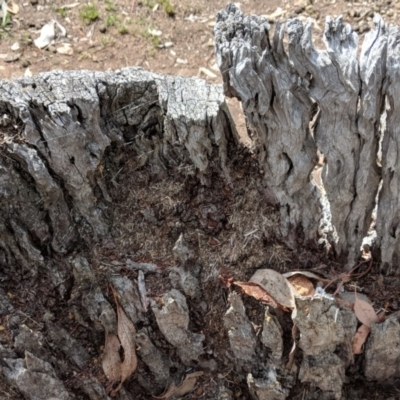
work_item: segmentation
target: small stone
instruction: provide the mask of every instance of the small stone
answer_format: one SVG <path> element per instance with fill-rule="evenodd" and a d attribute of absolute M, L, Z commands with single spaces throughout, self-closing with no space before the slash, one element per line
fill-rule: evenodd
<path fill-rule="evenodd" d="M 294 11 L 296 14 L 300 14 L 304 11 L 304 7 L 296 7 L 294 10 Z"/>
<path fill-rule="evenodd" d="M 16 42 L 11 46 L 11 50 L 14 51 L 18 51 L 20 48 L 20 44 L 17 42 Z"/>
<path fill-rule="evenodd" d="M 22 61 L 21 66 L 24 68 L 26 68 L 31 65 L 31 62 L 30 61 L 25 59 L 25 60 Z"/>
<path fill-rule="evenodd" d="M 5 62 L 9 63 L 14 62 L 18 60 L 19 60 L 19 59 L 21 55 L 21 53 L 15 53 L 17 54 L 12 54 L 7 56 L 4 60 Z"/>
<path fill-rule="evenodd" d="M 107 27 L 105 25 L 101 25 L 99 28 L 100 33 L 106 33 L 107 31 Z"/>
<path fill-rule="evenodd" d="M 305 7 L 305 11 L 310 15 L 314 14 L 314 9 L 312 5 L 308 5 Z"/>
<path fill-rule="evenodd" d="M 33 6 L 37 5 L 39 2 L 38 0 L 30 0 L 30 4 Z"/>

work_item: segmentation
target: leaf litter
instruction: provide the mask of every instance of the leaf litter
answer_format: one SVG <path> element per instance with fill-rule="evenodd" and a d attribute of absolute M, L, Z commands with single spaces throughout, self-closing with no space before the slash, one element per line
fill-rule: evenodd
<path fill-rule="evenodd" d="M 256 283 L 262 288 L 283 308 L 291 310 L 295 308 L 295 297 L 294 295 L 295 291 L 293 287 L 287 279 L 281 274 L 271 269 L 258 269 L 253 275 L 250 279 L 250 282 Z"/>
<path fill-rule="evenodd" d="M 301 296 L 311 297 L 315 295 L 315 289 L 313 283 L 306 277 L 302 275 L 298 274 L 287 278 L 298 294 Z"/>
<path fill-rule="evenodd" d="M 117 310 L 117 335 L 113 334 L 107 333 L 105 345 L 102 365 L 104 373 L 110 381 L 109 389 L 109 393 L 111 396 L 115 396 L 121 388 L 124 381 L 130 377 L 137 368 L 136 341 L 136 330 L 135 326 L 132 322 L 126 315 L 123 309 L 120 305 L 117 298 L 118 295 L 114 288 L 111 286 Z M 120 352 L 121 346 L 123 351 L 123 358 L 122 360 Z M 116 384 L 118 384 L 115 389 L 111 388 Z"/>
<path fill-rule="evenodd" d="M 368 326 L 364 324 L 362 324 L 358 329 L 354 337 L 352 345 L 352 351 L 354 355 L 362 354 L 363 351 L 362 348 L 371 330 L 372 329 Z"/>
<path fill-rule="evenodd" d="M 312 280 L 320 282 L 329 282 L 328 287 L 338 279 L 326 279 L 310 271 L 293 271 L 283 274 L 270 269 L 260 269 L 255 272 L 248 282 L 235 281 L 231 275 L 224 269 L 219 277 L 223 287 L 230 288 L 232 284 L 241 288 L 244 293 L 263 303 L 275 308 L 279 307 L 285 311 L 296 310 L 295 300 L 295 296 L 312 297 L 320 295 L 320 290 L 316 290 Z M 352 309 L 361 324 L 358 329 L 353 339 L 352 346 L 353 354 L 361 354 L 363 351 L 363 346 L 371 330 L 371 324 L 380 323 L 385 320 L 385 310 L 377 315 L 367 296 L 360 294 L 349 292 L 342 292 L 338 294 L 338 289 L 334 294 L 336 302 L 340 308 L 345 307 Z M 293 325 L 292 335 L 293 337 L 293 346 L 289 356 L 289 360 L 286 367 L 290 369 L 293 363 L 296 346 L 295 336 L 297 332 L 297 327 Z M 351 272 L 339 277 L 338 288 L 341 288 L 345 282 L 349 281 L 351 276 Z M 359 267 L 363 263 L 359 263 L 352 271 Z"/>
<path fill-rule="evenodd" d="M 203 375 L 203 371 L 199 371 L 188 374 L 180 385 L 176 386 L 174 382 L 170 385 L 163 395 L 159 396 L 153 396 L 154 399 L 162 400 L 166 400 L 172 398 L 177 398 L 181 397 L 194 390 L 197 380 L 199 376 Z"/>
<path fill-rule="evenodd" d="M 255 299 L 260 301 L 273 307 L 277 309 L 278 305 L 274 299 L 262 288 L 257 284 L 252 282 L 239 282 L 237 281 L 233 284 L 241 288 L 246 294 L 255 298 Z"/>
<path fill-rule="evenodd" d="M 369 327 L 370 328 L 373 323 L 377 323 L 378 322 L 378 318 L 376 313 L 371 304 L 368 303 L 368 302 L 357 297 L 356 293 L 355 295 L 354 310 L 356 316 L 361 323 Z"/>
<path fill-rule="evenodd" d="M 102 363 L 102 367 L 107 379 L 113 383 L 119 382 L 121 375 L 121 361 L 119 352 L 121 345 L 117 335 L 113 334 L 107 334 L 106 337 L 104 349 L 104 354 Z"/>
<path fill-rule="evenodd" d="M 364 300 L 359 297 L 355 291 L 354 293 L 354 312 L 357 318 L 362 324 L 358 329 L 353 339 L 352 348 L 353 354 L 357 355 L 363 353 L 363 346 L 367 339 L 371 330 L 371 325 L 376 323 L 380 323 L 384 321 L 385 317 L 385 310 L 377 315 L 374 309 L 368 300 L 369 299 Z"/>

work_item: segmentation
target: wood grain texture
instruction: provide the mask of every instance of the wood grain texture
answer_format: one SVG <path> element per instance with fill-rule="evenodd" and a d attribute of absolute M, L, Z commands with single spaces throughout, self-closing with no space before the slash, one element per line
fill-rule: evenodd
<path fill-rule="evenodd" d="M 117 147 L 132 146 L 142 166 L 146 165 L 162 178 L 168 168 L 180 168 L 193 175 L 199 172 L 200 178 L 206 174 L 211 161 L 228 178 L 226 166 L 228 140 L 235 144 L 235 134 L 220 86 L 206 84 L 203 80 L 195 78 L 167 77 L 147 72 L 137 68 L 127 68 L 114 72 L 56 71 L 33 77 L 0 82 L 0 98 L 1 132 L 0 167 L 0 264 L 6 267 L 15 263 L 32 275 L 36 275 L 38 266 L 45 264 L 45 258 L 55 254 L 67 254 L 85 238 L 100 240 L 109 232 L 111 199 L 107 192 L 104 176 L 103 157 L 112 145 Z"/>
<path fill-rule="evenodd" d="M 260 165 L 265 174 L 265 185 L 270 195 L 279 206 L 281 213 L 281 227 L 282 235 L 287 238 L 290 245 L 296 248 L 296 234 L 302 231 L 308 241 L 317 241 L 322 206 L 319 192 L 311 180 L 311 174 L 317 162 L 317 147 L 309 129 L 309 123 L 312 119 L 314 110 L 312 101 L 308 94 L 308 80 L 300 77 L 293 66 L 283 45 L 284 26 L 277 24 L 271 43 L 269 37 L 270 26 L 264 18 L 255 16 L 248 17 L 241 13 L 235 5 L 231 4 L 217 15 L 217 23 L 215 31 L 217 59 L 223 79 L 225 95 L 237 97 L 241 102 L 251 130 L 256 136 L 256 147 Z"/>
<path fill-rule="evenodd" d="M 260 166 L 265 170 L 265 183 L 281 209 L 282 234 L 287 237 L 299 235 L 299 226 L 307 239 L 316 240 L 324 234 L 333 247 L 338 259 L 350 268 L 360 256 L 360 247 L 373 222 L 372 216 L 381 179 L 381 169 L 377 162 L 379 143 L 382 135 L 381 122 L 385 101 L 384 84 L 395 71 L 386 68 L 388 37 L 386 26 L 380 16 L 374 17 L 375 29 L 367 34 L 359 51 L 357 34 L 340 18 L 327 18 L 323 36 L 325 50 L 314 48 L 312 37 L 312 26 L 297 19 L 288 20 L 284 25 L 276 24 L 273 35 L 267 22 L 263 17 L 246 16 L 232 3 L 217 15 L 215 31 L 217 59 L 223 79 L 225 94 L 241 100 L 251 131 L 255 137 Z M 316 163 L 317 149 L 324 155 L 322 178 L 324 190 L 321 195 L 311 181 L 311 173 Z M 383 233 L 391 230 L 382 226 L 394 218 L 380 212 L 385 222 L 378 222 L 380 242 L 385 243 L 391 240 Z M 388 209 L 393 193 L 386 200 L 387 189 L 383 189 L 381 199 L 388 204 L 382 207 Z M 390 254 L 384 257 L 390 265 L 394 262 Z M 387 147 L 383 147 L 383 158 L 387 157 Z M 389 61 L 397 57 L 390 56 Z"/>

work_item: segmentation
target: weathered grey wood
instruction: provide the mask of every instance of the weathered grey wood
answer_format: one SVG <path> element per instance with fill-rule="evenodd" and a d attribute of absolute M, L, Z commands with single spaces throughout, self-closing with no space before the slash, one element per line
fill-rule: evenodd
<path fill-rule="evenodd" d="M 376 28 L 366 35 L 358 58 L 358 36 L 340 17 L 336 19 L 327 18 L 323 39 L 327 50 L 318 50 L 313 46 L 311 25 L 296 19 L 287 21 L 288 53 L 284 50 L 283 40 L 285 28 L 277 23 L 271 43 L 269 36 L 269 25 L 265 19 L 256 16 L 246 17 L 234 4 L 229 4 L 218 16 L 215 30 L 217 59 L 223 78 L 225 94 L 241 100 L 250 127 L 257 137 L 256 147 L 261 165 L 265 172 L 266 184 L 280 206 L 283 236 L 287 236 L 301 226 L 307 239 L 317 239 L 318 223 L 333 224 L 333 236 L 328 235 L 338 257 L 350 268 L 359 257 L 361 244 L 371 225 L 371 218 L 380 181 L 380 169 L 376 161 L 381 133 L 379 123 L 384 103 L 383 84 L 386 72 L 387 31 L 384 23 L 378 15 L 375 19 Z M 317 192 L 310 181 L 310 175 L 315 164 L 317 147 L 325 158 L 322 177 L 326 198 Z M 309 127 L 317 110 L 317 115 L 311 133 Z"/>
<path fill-rule="evenodd" d="M 0 265 L 6 269 L 15 263 L 34 276 L 37 272 L 37 266 L 45 264 L 45 258 L 55 254 L 62 255 L 72 250 L 76 243 L 85 238 L 98 239 L 105 236 L 109 229 L 110 219 L 107 213 L 111 202 L 101 171 L 103 154 L 112 142 L 122 146 L 125 142 L 130 143 L 137 153 L 140 166 L 147 164 L 155 173 L 164 176 L 168 167 L 186 169 L 188 174 L 196 174 L 198 170 L 203 178 L 206 174 L 211 160 L 228 177 L 226 166 L 228 140 L 233 141 L 234 129 L 219 86 L 209 86 L 203 80 L 177 77 L 164 77 L 137 69 L 128 69 L 107 73 L 83 71 L 46 73 L 35 77 L 0 82 L 0 105 L 2 146 L 0 152 Z"/>
<path fill-rule="evenodd" d="M 399 145 L 400 143 L 400 114 L 399 110 L 400 104 L 400 47 L 399 42 L 400 36 L 398 28 L 392 28 L 389 33 L 387 52 L 387 67 L 385 87 L 385 92 L 388 105 L 387 113 L 386 126 L 384 133 L 382 145 L 382 187 L 380 192 L 376 225 L 377 235 L 377 247 L 379 248 L 382 264 L 386 267 L 395 267 L 395 272 L 399 274 L 400 258 L 400 173 Z"/>
<path fill-rule="evenodd" d="M 355 181 L 356 192 L 346 226 L 348 233 L 348 264 L 353 265 L 359 256 L 359 251 L 362 240 L 366 235 L 371 226 L 373 210 L 376 204 L 375 200 L 381 179 L 381 169 L 378 165 L 377 158 L 379 143 L 382 134 L 381 130 L 380 121 L 385 103 L 383 89 L 383 84 L 386 74 L 387 40 L 387 30 L 384 22 L 380 16 L 376 16 L 374 20 L 375 28 L 366 34 L 362 45 L 360 59 L 360 67 L 361 89 L 357 119 L 358 133 L 360 137 L 360 152 Z"/>
<path fill-rule="evenodd" d="M 330 205 L 332 221 L 337 233 L 337 242 L 334 247 L 338 255 L 344 255 L 344 260 L 348 254 L 348 244 L 352 237 L 347 230 L 346 223 L 351 211 L 351 206 L 356 194 L 355 182 L 360 150 L 360 140 L 357 130 L 356 122 L 358 101 L 358 96 L 360 89 L 359 68 L 357 60 L 357 47 L 358 39 L 356 33 L 352 32 L 350 26 L 343 23 L 341 18 L 333 20 L 328 17 L 325 25 L 324 40 L 327 50 L 318 50 L 314 48 L 311 37 L 311 24 L 304 25 L 298 20 L 288 21 L 289 45 L 289 51 L 300 76 L 305 77 L 310 73 L 312 77 L 309 95 L 318 103 L 319 111 L 314 130 L 314 137 L 320 151 L 324 154 L 325 160 L 322 176 L 323 182 Z"/>
<path fill-rule="evenodd" d="M 248 17 L 239 11 L 235 5 L 231 4 L 218 14 L 215 35 L 217 58 L 224 84 L 225 95 L 237 97 L 242 103 L 245 114 L 252 130 L 256 135 L 256 147 L 259 157 L 260 166 L 264 170 L 266 187 L 270 198 L 280 206 L 281 216 L 282 234 L 292 246 L 296 246 L 296 235 L 303 231 L 307 241 L 317 241 L 322 206 L 318 190 L 311 181 L 311 174 L 317 162 L 317 149 L 309 128 L 309 123 L 313 115 L 313 103 L 307 93 L 308 80 L 299 78 L 289 59 L 283 46 L 284 26 L 277 24 L 271 45 L 269 38 L 269 24 L 264 18 L 255 16 Z"/>

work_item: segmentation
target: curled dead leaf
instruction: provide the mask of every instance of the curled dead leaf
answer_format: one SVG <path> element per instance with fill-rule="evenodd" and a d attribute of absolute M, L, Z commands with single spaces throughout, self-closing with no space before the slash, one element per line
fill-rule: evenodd
<path fill-rule="evenodd" d="M 361 323 L 371 328 L 371 324 L 376 323 L 378 322 L 378 318 L 375 311 L 372 306 L 372 305 L 368 303 L 368 302 L 357 297 L 357 294 L 355 297 L 354 307 L 354 311 L 356 316 Z"/>
<path fill-rule="evenodd" d="M 120 384 L 111 392 L 111 396 L 115 395 L 120 389 L 124 381 L 136 370 L 137 366 L 136 343 L 136 329 L 133 323 L 127 316 L 117 300 L 118 293 L 112 288 L 114 299 L 116 304 L 118 321 L 117 326 L 118 337 L 124 353 L 123 361 L 122 361 L 120 369 Z"/>
<path fill-rule="evenodd" d="M 253 297 L 257 300 L 258 300 L 275 308 L 278 306 L 274 299 L 261 287 L 257 284 L 252 282 L 233 282 L 234 285 L 238 286 L 248 295 Z"/>
<path fill-rule="evenodd" d="M 300 296 L 311 297 L 315 295 L 315 289 L 313 283 L 306 277 L 302 275 L 298 274 L 287 278 L 288 280 L 292 285 Z"/>
<path fill-rule="evenodd" d="M 108 334 L 106 335 L 102 365 L 103 370 L 106 376 L 110 381 L 114 383 L 119 382 L 121 375 L 121 362 L 119 350 L 121 345 L 119 340 L 117 336 L 113 334 Z"/>
<path fill-rule="evenodd" d="M 292 277 L 296 275 L 301 275 L 311 279 L 314 279 L 318 281 L 326 282 L 330 282 L 331 280 L 324 278 L 310 271 L 298 270 L 294 270 L 296 271 L 292 271 L 282 274 L 284 277 L 288 278 Z"/>
<path fill-rule="evenodd" d="M 295 308 L 295 295 L 294 297 L 295 290 L 287 279 L 281 274 L 273 270 L 269 269 L 260 269 L 255 272 L 255 274 L 250 278 L 250 282 L 256 283 L 260 286 L 276 301 L 278 305 L 287 310 L 287 309 L 291 310 Z"/>
<path fill-rule="evenodd" d="M 362 348 L 369 334 L 371 329 L 367 325 L 363 324 L 358 328 L 358 329 L 354 337 L 352 345 L 352 350 L 353 354 L 357 355 L 358 354 L 362 354 L 363 351 Z"/>
<path fill-rule="evenodd" d="M 194 390 L 197 381 L 197 377 L 203 375 L 203 371 L 198 371 L 187 375 L 181 384 L 177 386 L 173 383 L 170 385 L 163 395 L 159 396 L 153 396 L 154 399 L 162 400 L 166 400 L 172 397 L 181 397 Z"/>

